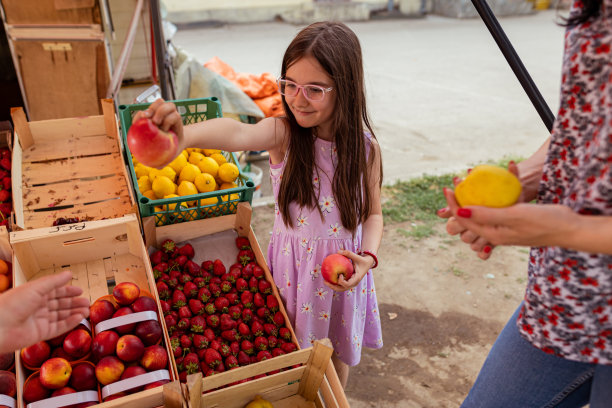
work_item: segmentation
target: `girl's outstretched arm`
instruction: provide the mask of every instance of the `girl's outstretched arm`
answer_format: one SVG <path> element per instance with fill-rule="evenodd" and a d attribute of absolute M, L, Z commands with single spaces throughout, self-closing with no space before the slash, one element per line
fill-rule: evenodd
<path fill-rule="evenodd" d="M 381 158 L 380 147 L 375 139 L 371 139 L 372 144 L 371 149 L 371 154 L 374 154 L 374 160 L 368 182 L 370 190 L 372 194 L 370 215 L 363 224 L 362 229 L 362 235 L 361 250 L 371 252 L 376 255 L 378 252 L 382 238 L 383 230 L 383 221 L 381 201 L 381 194 L 380 181 L 381 177 L 380 170 Z M 361 256 L 350 251 L 343 250 L 338 252 L 351 259 L 354 265 L 355 273 L 347 282 L 341 274 L 338 285 L 328 284 L 332 289 L 338 291 L 344 291 L 356 286 L 367 273 L 374 264 L 374 259 L 368 255 Z"/>

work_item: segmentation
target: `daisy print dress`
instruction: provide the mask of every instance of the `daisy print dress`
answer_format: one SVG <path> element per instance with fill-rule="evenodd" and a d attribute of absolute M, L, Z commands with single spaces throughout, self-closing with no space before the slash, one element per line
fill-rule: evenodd
<path fill-rule="evenodd" d="M 339 212 L 332 193 L 332 183 L 336 155 L 334 143 L 317 138 L 315 142 L 315 170 L 312 180 L 323 219 L 316 208 L 302 208 L 292 202 L 290 206 L 290 216 L 293 222 L 293 228 L 286 227 L 278 208 L 278 195 L 285 162 L 270 165 L 270 173 L 275 199 L 275 221 L 268 251 L 268 257 L 273 276 L 287 310 L 301 348 L 311 347 L 316 339 L 329 338 L 339 359 L 350 366 L 358 365 L 362 347 L 381 348 L 383 343 L 379 312 L 372 273 L 371 269 L 357 286 L 345 292 L 336 292 L 325 285 L 321 272 L 321 263 L 325 257 L 342 249 L 359 253 L 362 236 L 361 225 L 354 236 L 343 228 Z"/>

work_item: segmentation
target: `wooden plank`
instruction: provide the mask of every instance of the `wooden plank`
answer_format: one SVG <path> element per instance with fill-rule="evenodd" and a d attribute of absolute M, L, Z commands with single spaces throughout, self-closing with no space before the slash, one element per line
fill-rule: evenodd
<path fill-rule="evenodd" d="M 62 217 L 77 217 L 81 220 L 98 220 L 115 218 L 119 218 L 129 213 L 132 208 L 132 204 L 128 198 L 119 198 L 121 199 L 107 201 L 86 205 L 76 205 L 70 208 L 53 211 L 24 211 L 24 225 L 26 229 L 50 227 L 57 218 Z"/>
<path fill-rule="evenodd" d="M 85 263 L 88 280 L 88 293 L 90 301 L 90 304 L 101 297 L 109 294 L 109 290 L 107 280 L 106 278 L 105 263 L 103 259 L 97 259 L 86 263 Z"/>
<path fill-rule="evenodd" d="M 101 18 L 98 4 L 93 0 L 4 0 L 2 1 L 6 16 L 6 22 L 9 24 L 17 24 L 21 23 L 32 24 L 84 24 L 96 22 L 100 22 Z"/>
<path fill-rule="evenodd" d="M 274 408 L 315 408 L 315 404 L 313 402 L 307 401 L 299 395 L 293 395 L 293 396 L 279 400 L 273 401 Z"/>
<path fill-rule="evenodd" d="M 333 352 L 333 348 L 327 346 L 317 340 L 314 345 L 313 350 L 306 365 L 306 370 L 302 379 L 301 379 L 298 393 L 309 401 L 314 401 L 315 397 L 317 394 L 324 376 L 325 371 L 330 361 Z"/>
<path fill-rule="evenodd" d="M 117 254 L 115 261 L 116 262 L 115 281 L 117 284 L 125 281 L 136 283 L 141 289 L 144 289 L 151 293 L 154 289 L 148 281 L 144 265 L 143 259 L 140 258 L 128 253 L 124 253 L 122 254 Z"/>
<path fill-rule="evenodd" d="M 29 122 L 30 127 L 36 143 L 44 141 L 52 143 L 56 140 L 65 138 L 67 134 L 74 134 L 80 136 L 92 136 L 105 134 L 106 129 L 103 117 L 100 115 L 89 116 L 70 118 L 42 120 Z"/>
<path fill-rule="evenodd" d="M 350 408 L 349 404 L 338 376 L 332 361 L 330 361 L 327 367 L 326 372 L 326 378 L 329 383 L 331 390 L 339 408 Z"/>
<path fill-rule="evenodd" d="M 124 178 L 120 175 L 88 181 L 82 181 L 76 182 L 72 181 L 48 185 L 24 188 L 23 193 L 24 207 L 26 211 L 33 211 L 39 209 L 43 209 L 47 210 L 51 207 L 91 203 L 115 199 L 119 197 L 128 197 L 128 188 Z"/>
<path fill-rule="evenodd" d="M 156 228 L 156 236 L 157 242 L 153 243 L 146 242 L 148 245 L 155 246 L 167 239 L 172 239 L 176 242 L 183 242 L 206 235 L 210 235 L 227 230 L 233 230 L 236 214 L 223 216 L 192 221 L 185 223 L 174 224 L 163 226 Z"/>
<path fill-rule="evenodd" d="M 63 138 L 56 138 L 50 142 L 45 140 L 46 143 L 40 143 L 40 137 L 37 138 L 37 143 L 29 149 L 23 153 L 23 163 L 46 161 L 78 157 L 82 157 L 113 153 L 119 153 L 117 143 L 111 138 L 104 134 L 92 136 L 78 136 L 74 134 L 65 134 Z"/>
<path fill-rule="evenodd" d="M 27 187 L 40 184 L 45 184 L 68 180 L 78 180 L 97 177 L 121 174 L 122 159 L 119 153 L 100 156 L 86 157 L 39 163 L 22 163 L 23 181 L 23 185 Z"/>
<path fill-rule="evenodd" d="M 30 126 L 25 115 L 25 113 L 22 107 L 16 108 L 11 108 L 11 115 L 15 128 L 15 132 L 19 141 L 19 142 L 23 149 L 27 149 L 34 144 L 33 138 Z"/>
<path fill-rule="evenodd" d="M 17 24 L 6 25 L 8 37 L 13 41 L 56 41 L 81 41 L 104 42 L 104 35 L 99 24 L 81 25 L 51 25 L 45 26 L 43 25 Z"/>

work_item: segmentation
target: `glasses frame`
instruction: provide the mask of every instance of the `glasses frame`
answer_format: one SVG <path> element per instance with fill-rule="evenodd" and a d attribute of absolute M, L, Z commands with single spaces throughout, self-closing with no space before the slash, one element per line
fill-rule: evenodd
<path fill-rule="evenodd" d="M 281 95 L 292 97 L 296 97 L 301 90 L 303 95 L 308 101 L 315 102 L 320 102 L 324 100 L 326 94 L 332 91 L 335 87 L 328 87 L 326 88 L 322 86 L 311 84 L 300 85 L 293 81 L 283 78 L 277 78 L 277 84 L 279 88 Z M 312 87 L 320 89 L 322 91 L 322 95 L 321 99 L 313 99 L 308 96 L 306 91 L 306 87 Z M 296 86 L 297 90 L 294 95 L 288 95 L 282 91 L 281 81 L 284 81 L 285 83 L 289 83 Z"/>

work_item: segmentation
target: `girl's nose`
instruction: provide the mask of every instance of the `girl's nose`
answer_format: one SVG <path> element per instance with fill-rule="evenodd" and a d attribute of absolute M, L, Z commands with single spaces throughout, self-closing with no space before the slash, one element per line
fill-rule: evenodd
<path fill-rule="evenodd" d="M 295 97 L 296 105 L 301 106 L 307 106 L 309 103 L 308 99 L 304 96 L 303 89 L 299 89 L 298 93 Z"/>

